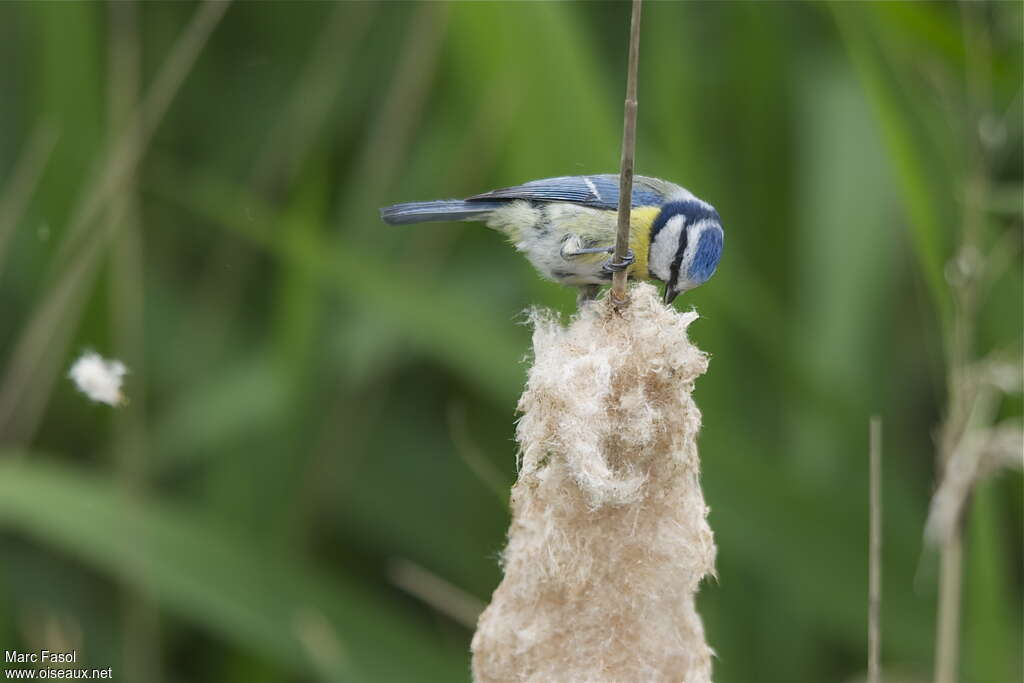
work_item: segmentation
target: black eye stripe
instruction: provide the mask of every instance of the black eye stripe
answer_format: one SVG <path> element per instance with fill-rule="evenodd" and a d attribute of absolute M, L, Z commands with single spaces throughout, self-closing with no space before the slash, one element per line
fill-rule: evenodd
<path fill-rule="evenodd" d="M 689 234 L 688 225 L 683 228 L 681 232 L 679 245 L 671 264 L 669 286 L 673 288 L 677 281 L 682 259 L 687 247 Z"/>

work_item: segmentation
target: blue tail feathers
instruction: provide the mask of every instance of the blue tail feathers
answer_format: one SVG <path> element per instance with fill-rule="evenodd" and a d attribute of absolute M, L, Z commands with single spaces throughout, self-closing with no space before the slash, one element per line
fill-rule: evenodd
<path fill-rule="evenodd" d="M 430 222 L 481 220 L 493 210 L 501 206 L 504 202 L 469 201 L 461 200 L 435 200 L 429 201 L 402 203 L 380 209 L 381 218 L 386 223 L 392 225 L 401 225 Z"/>

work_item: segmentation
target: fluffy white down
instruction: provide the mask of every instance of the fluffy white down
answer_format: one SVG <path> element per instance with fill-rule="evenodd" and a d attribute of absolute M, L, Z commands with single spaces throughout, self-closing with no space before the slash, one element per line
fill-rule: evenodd
<path fill-rule="evenodd" d="M 521 450 L 520 475 L 512 491 L 512 522 L 503 556 L 504 578 L 480 620 L 472 643 L 474 680 L 478 683 L 582 683 L 659 682 L 706 683 L 711 680 L 711 655 L 694 602 L 700 580 L 713 571 L 716 550 L 700 485 L 696 441 L 701 416 L 691 397 L 695 379 L 707 370 L 707 356 L 688 341 L 687 328 L 698 316 L 662 305 L 656 287 L 643 283 L 631 287 L 631 301 L 621 316 L 612 312 L 606 297 L 587 306 L 565 329 L 548 314 L 534 314 L 534 362 L 519 407 L 523 414 L 516 430 Z"/>
<path fill-rule="evenodd" d="M 124 400 L 121 390 L 122 381 L 127 369 L 124 364 L 116 360 L 105 360 L 97 353 L 90 351 L 83 354 L 72 366 L 68 375 L 79 390 L 92 400 L 114 406 L 121 404 Z"/>

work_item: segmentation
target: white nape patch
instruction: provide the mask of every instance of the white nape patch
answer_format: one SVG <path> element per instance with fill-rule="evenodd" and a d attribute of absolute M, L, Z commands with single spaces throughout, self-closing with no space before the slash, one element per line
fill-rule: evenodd
<path fill-rule="evenodd" d="M 668 220 L 663 228 L 659 231 L 650 247 L 649 262 L 649 271 L 663 281 L 668 282 L 670 275 L 672 263 L 676 255 L 684 226 L 685 217 L 680 214 L 672 217 Z"/>
<path fill-rule="evenodd" d="M 705 230 L 718 225 L 717 222 L 711 219 L 705 219 L 698 222 L 689 228 L 687 246 L 680 264 L 679 271 L 679 278 L 677 282 L 676 289 L 680 291 L 685 291 L 691 289 L 697 285 L 686 276 L 690 271 L 700 240 L 701 235 Z"/>
<path fill-rule="evenodd" d="M 71 367 L 68 376 L 75 384 L 79 390 L 92 400 L 114 406 L 124 404 L 124 398 L 121 391 L 123 376 L 127 373 L 127 369 L 123 363 L 117 360 L 105 360 L 97 353 L 90 351 L 80 357 Z"/>
<path fill-rule="evenodd" d="M 584 177 L 584 181 L 597 200 L 601 201 L 602 199 L 601 195 L 596 186 L 590 178 Z"/>
<path fill-rule="evenodd" d="M 666 200 L 671 202 L 693 200 L 704 202 L 691 192 L 685 188 L 676 186 L 676 190 L 671 193 L 672 194 L 667 195 Z"/>

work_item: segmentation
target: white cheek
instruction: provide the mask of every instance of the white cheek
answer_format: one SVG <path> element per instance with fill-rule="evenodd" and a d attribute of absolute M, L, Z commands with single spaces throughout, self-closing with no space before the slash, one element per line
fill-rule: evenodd
<path fill-rule="evenodd" d="M 676 255 L 682 232 L 684 228 L 684 216 L 678 215 L 668 220 L 662 230 L 658 232 L 651 246 L 649 258 L 649 270 L 658 277 L 666 281 L 668 280 L 672 263 Z"/>

